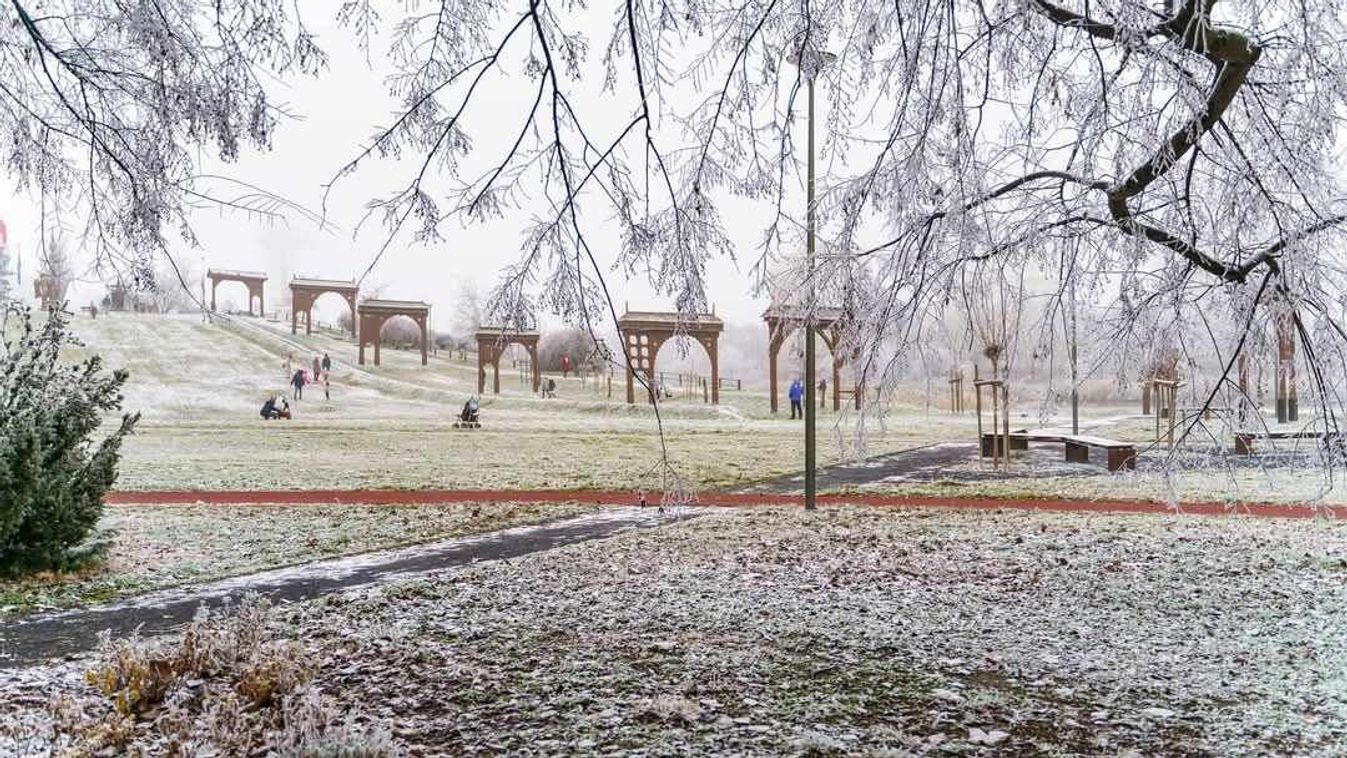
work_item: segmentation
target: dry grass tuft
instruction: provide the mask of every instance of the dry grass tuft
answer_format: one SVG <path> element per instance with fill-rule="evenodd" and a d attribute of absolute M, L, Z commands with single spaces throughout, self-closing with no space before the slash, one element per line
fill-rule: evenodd
<path fill-rule="evenodd" d="M 84 674 L 97 696 L 87 698 L 59 697 L 50 703 L 55 753 L 87 755 L 109 752 L 162 753 L 170 755 L 222 754 L 238 755 L 261 754 L 317 758 L 370 758 L 400 753 L 390 736 L 362 728 L 338 710 L 311 684 L 317 668 L 299 644 L 282 636 L 282 630 L 270 621 L 267 601 L 252 596 L 237 607 L 215 613 L 203 608 L 175 642 L 164 644 L 137 639 L 103 640 L 97 663 Z"/>

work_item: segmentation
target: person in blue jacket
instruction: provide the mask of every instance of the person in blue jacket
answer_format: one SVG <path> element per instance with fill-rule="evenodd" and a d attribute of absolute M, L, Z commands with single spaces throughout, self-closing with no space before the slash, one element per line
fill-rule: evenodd
<path fill-rule="evenodd" d="M 804 388 L 800 379 L 796 378 L 790 386 L 788 393 L 791 405 L 791 419 L 801 418 L 804 416 L 802 404 L 804 393 Z"/>

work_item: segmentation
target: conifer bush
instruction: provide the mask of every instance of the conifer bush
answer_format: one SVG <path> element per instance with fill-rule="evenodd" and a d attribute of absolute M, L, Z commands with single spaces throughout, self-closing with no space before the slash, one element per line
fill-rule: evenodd
<path fill-rule="evenodd" d="M 96 550 L 89 539 L 102 513 L 104 493 L 115 483 L 122 441 L 139 420 L 139 414 L 123 414 L 118 428 L 100 440 L 94 438 L 106 415 L 120 411 L 123 401 L 122 388 L 129 376 L 125 370 L 106 371 L 97 355 L 76 363 L 62 362 L 61 350 L 82 345 L 70 327 L 70 314 L 60 307 L 51 309 L 46 320 L 36 323 L 29 308 L 12 303 L 5 306 L 0 327 L 0 495 L 0 574 L 11 575 L 35 571 L 68 569 L 89 558 Z"/>

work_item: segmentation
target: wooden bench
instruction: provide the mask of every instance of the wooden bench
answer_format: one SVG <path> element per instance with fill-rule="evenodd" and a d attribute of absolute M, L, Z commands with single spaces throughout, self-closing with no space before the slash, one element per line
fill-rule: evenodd
<path fill-rule="evenodd" d="M 1251 432 L 1235 432 L 1235 453 L 1239 455 L 1249 455 L 1253 453 L 1254 440 L 1259 439 L 1267 440 L 1304 439 L 1319 439 L 1328 442 L 1342 441 L 1340 433 L 1332 432 L 1305 430 L 1270 430 Z"/>
<path fill-rule="evenodd" d="M 1044 437 L 1021 429 L 1008 433 L 1008 446 L 1010 450 L 1027 450 L 1029 441 L 1033 439 L 1041 441 L 1060 441 L 1060 439 L 1053 439 L 1049 437 Z M 1000 454 L 1004 451 L 999 450 L 999 438 L 1003 435 L 994 435 L 990 433 L 983 433 L 980 444 L 980 457 L 992 457 Z"/>
<path fill-rule="evenodd" d="M 1135 444 L 1086 435 L 1076 435 L 1039 431 L 1030 431 L 1021 429 L 1008 433 L 1008 445 L 1011 450 L 1027 450 L 1030 442 L 1040 442 L 1063 443 L 1065 447 L 1065 458 L 1066 462 L 1089 463 L 1089 449 L 1094 446 L 1107 452 L 1105 463 L 1108 471 L 1113 472 L 1123 468 L 1135 469 Z M 981 457 L 992 457 L 998 445 L 998 439 L 990 434 L 984 434 L 980 446 Z"/>
<path fill-rule="evenodd" d="M 1136 457 L 1135 444 L 1086 435 L 1066 435 L 1062 437 L 1065 445 L 1065 458 L 1067 462 L 1080 463 L 1090 463 L 1090 448 L 1097 448 L 1106 452 L 1106 467 L 1108 471 L 1115 472 L 1124 468 L 1131 470 L 1135 469 Z"/>

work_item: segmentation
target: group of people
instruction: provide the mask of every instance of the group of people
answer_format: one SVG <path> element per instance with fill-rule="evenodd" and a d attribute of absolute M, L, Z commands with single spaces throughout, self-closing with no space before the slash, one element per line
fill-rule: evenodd
<path fill-rule="evenodd" d="M 330 399 L 330 378 L 331 360 L 328 354 L 324 353 L 321 357 L 314 355 L 311 373 L 302 368 L 295 369 L 290 378 L 290 384 L 293 390 L 293 396 L 296 401 L 302 400 L 304 388 L 310 384 L 322 384 L 326 401 Z"/>
<path fill-rule="evenodd" d="M 293 354 L 288 356 L 285 367 L 292 392 L 293 399 L 297 402 L 303 399 L 305 387 L 312 384 L 322 384 L 325 399 L 330 400 L 330 373 L 332 362 L 329 354 L 325 353 L 321 356 L 313 356 L 312 371 L 302 368 L 293 368 Z M 260 411 L 261 417 L 266 420 L 293 418 L 288 401 L 283 396 L 271 395 L 264 403 Z"/>
<path fill-rule="evenodd" d="M 266 400 L 262 406 L 260 415 L 265 420 L 288 419 L 292 418 L 289 404 L 283 396 L 279 397 L 273 395 Z"/>
<path fill-rule="evenodd" d="M 547 399 L 556 397 L 556 383 L 554 379 L 549 377 L 549 378 L 542 380 L 540 384 L 540 390 L 542 398 Z"/>

